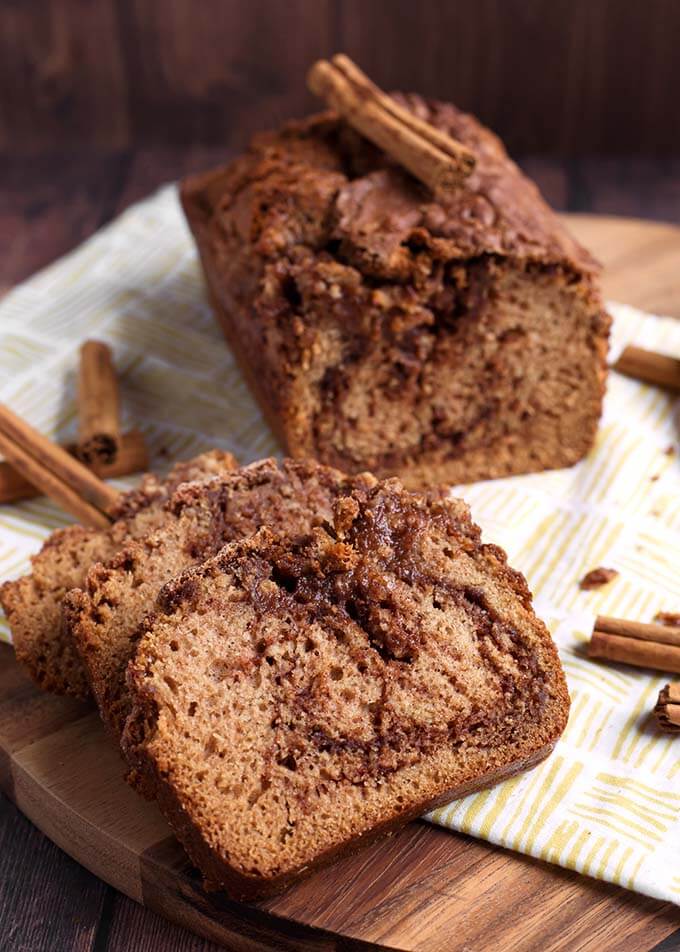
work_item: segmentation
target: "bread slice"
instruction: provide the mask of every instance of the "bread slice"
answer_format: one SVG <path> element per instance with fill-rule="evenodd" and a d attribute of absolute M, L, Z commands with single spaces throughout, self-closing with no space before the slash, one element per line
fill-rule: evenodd
<path fill-rule="evenodd" d="M 206 482 L 182 485 L 164 513 L 162 526 L 144 539 L 124 547 L 107 565 L 97 564 L 90 569 L 83 589 L 70 592 L 65 602 L 65 619 L 86 669 L 90 684 L 104 721 L 118 741 L 130 708 L 124 673 L 137 645 L 140 624 L 153 608 L 160 588 L 173 576 L 217 553 L 225 543 L 253 534 L 262 524 L 295 535 L 331 519 L 334 500 L 356 487 L 368 487 L 376 481 L 369 474 L 352 478 L 310 461 L 285 461 L 280 465 L 271 458 Z"/>
<path fill-rule="evenodd" d="M 169 822 L 208 882 L 240 898 L 274 892 L 316 865 L 352 849 L 439 804 L 487 786 L 537 763 L 549 753 L 566 724 L 570 701 L 557 652 L 547 630 L 534 613 L 525 579 L 507 565 L 503 550 L 483 543 L 464 503 L 406 493 L 395 479 L 352 494 L 336 503 L 333 528 L 321 526 L 300 540 L 264 528 L 248 540 L 232 543 L 201 566 L 183 573 L 164 587 L 127 673 L 133 708 L 123 735 L 123 749 L 133 768 L 146 775 Z"/>
<path fill-rule="evenodd" d="M 182 482 L 209 477 L 234 469 L 237 463 L 231 454 L 215 450 L 176 465 L 165 480 L 146 474 L 138 488 L 122 494 L 115 514 L 115 522 L 104 530 L 75 525 L 54 531 L 32 561 L 31 574 L 0 585 L 0 602 L 8 618 L 17 658 L 42 690 L 87 699 L 90 694 L 85 672 L 67 631 L 62 627 L 62 604 L 65 594 L 72 588 L 83 584 L 87 571 L 93 563 L 109 560 L 128 540 L 145 536 L 163 521 L 164 505 Z"/>

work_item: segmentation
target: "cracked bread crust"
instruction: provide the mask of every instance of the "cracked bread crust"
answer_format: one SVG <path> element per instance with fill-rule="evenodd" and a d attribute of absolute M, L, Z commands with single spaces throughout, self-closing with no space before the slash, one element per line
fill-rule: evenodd
<path fill-rule="evenodd" d="M 87 571 L 92 564 L 108 559 L 131 539 L 143 536 L 154 529 L 163 519 L 163 507 L 172 493 L 186 480 L 205 478 L 235 468 L 236 462 L 230 454 L 215 450 L 176 464 L 164 480 L 147 473 L 137 488 L 122 494 L 113 515 L 115 520 L 109 528 L 102 530 L 73 525 L 53 532 L 37 555 L 31 558 L 32 573 L 0 586 L 0 601 L 10 624 L 16 656 L 40 688 L 55 693 L 68 695 L 85 700 L 90 697 L 89 685 L 81 662 L 62 619 L 63 600 L 70 589 L 83 584 Z"/>
<path fill-rule="evenodd" d="M 405 105 L 476 151 L 476 170 L 445 200 L 435 201 L 429 192 L 331 113 L 325 113 L 255 138 L 247 154 L 225 168 L 186 180 L 181 199 L 197 244 L 217 317 L 271 425 L 291 456 L 310 456 L 349 472 L 397 473 L 409 486 L 460 482 L 573 464 L 591 447 L 601 413 L 609 322 L 598 287 L 598 267 L 588 253 L 572 239 L 529 181 L 509 159 L 500 141 L 473 118 L 448 105 L 406 95 Z"/>
<path fill-rule="evenodd" d="M 171 825 L 208 882 L 242 898 L 276 891 L 318 864 L 361 845 L 435 806 L 526 769 L 548 754 L 567 723 L 569 699 L 556 649 L 544 625 L 535 617 L 525 579 L 509 567 L 502 549 L 483 544 L 463 502 L 420 497 L 389 481 L 336 502 L 333 523 L 297 540 L 263 529 L 250 539 L 230 544 L 203 565 L 182 574 L 164 587 L 127 673 L 133 706 L 123 737 L 123 750 L 133 769 L 146 777 Z"/>
<path fill-rule="evenodd" d="M 216 554 L 226 543 L 252 534 L 262 525 L 295 535 L 331 519 L 334 500 L 354 489 L 371 487 L 376 480 L 367 473 L 352 478 L 315 462 L 267 459 L 212 480 L 182 485 L 167 505 L 161 525 L 144 539 L 130 543 L 105 564 L 98 564 L 90 568 L 82 589 L 71 591 L 65 601 L 65 620 L 81 658 L 102 718 L 118 743 L 129 711 L 129 700 L 125 680 L 125 669 L 134 652 L 144 617 L 153 609 L 159 589 L 172 577 Z"/>

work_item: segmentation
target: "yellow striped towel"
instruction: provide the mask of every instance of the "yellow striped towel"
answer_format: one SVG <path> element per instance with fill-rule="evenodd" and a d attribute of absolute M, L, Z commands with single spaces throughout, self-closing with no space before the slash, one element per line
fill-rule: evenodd
<path fill-rule="evenodd" d="M 680 610 L 680 464 L 666 449 L 677 442 L 678 404 L 661 391 L 612 374 L 596 448 L 585 461 L 571 469 L 460 487 L 488 538 L 506 547 L 513 565 L 525 572 L 536 597 L 537 612 L 548 622 L 559 646 L 574 701 L 569 725 L 553 756 L 532 772 L 433 812 L 430 820 L 661 899 L 680 902 L 680 881 L 676 870 L 680 844 L 680 741 L 656 732 L 648 714 L 664 679 L 630 668 L 591 662 L 582 653 L 595 613 L 650 620 L 658 609 Z M 0 398 L 44 432 L 62 440 L 72 436 L 75 427 L 74 380 L 77 343 L 87 336 L 108 340 L 124 378 L 124 412 L 128 422 L 142 425 L 157 463 L 219 445 L 246 462 L 278 451 L 217 328 L 207 304 L 193 248 L 172 186 L 133 208 L 74 252 L 14 290 L 0 304 Z M 60 509 L 44 498 L 0 509 L 0 579 L 19 575 L 50 530 L 67 521 Z M 615 350 L 628 341 L 680 355 L 680 323 L 613 304 Z M 598 592 L 580 592 L 577 582 L 586 571 L 601 564 L 619 570 L 618 578 Z M 9 637 L 6 622 L 0 618 L 0 636 Z"/>

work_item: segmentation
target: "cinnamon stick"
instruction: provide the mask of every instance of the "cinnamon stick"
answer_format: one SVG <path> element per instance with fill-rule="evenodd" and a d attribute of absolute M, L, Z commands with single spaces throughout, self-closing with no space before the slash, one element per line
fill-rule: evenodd
<path fill-rule="evenodd" d="M 367 96 L 373 97 L 380 107 L 405 126 L 446 154 L 453 160 L 462 164 L 464 175 L 469 174 L 477 163 L 473 152 L 446 133 L 417 116 L 383 91 L 345 54 L 337 54 L 332 57 L 331 63 L 344 74 L 346 78 Z"/>
<path fill-rule="evenodd" d="M 321 60 L 314 64 L 308 75 L 308 85 L 311 91 L 322 98 L 354 128 L 393 158 L 434 192 L 455 188 L 475 166 L 475 154 L 461 143 L 415 116 L 395 102 L 366 77 L 358 67 L 346 56 L 340 54 L 333 57 L 332 62 Z"/>
<path fill-rule="evenodd" d="M 606 633 L 653 642 L 659 642 L 680 647 L 680 627 L 653 623 L 645 623 L 603 616 L 598 616 L 594 626 L 596 630 Z"/>
<path fill-rule="evenodd" d="M 588 650 L 589 657 L 612 661 L 640 667 L 666 671 L 680 674 L 680 648 L 658 643 L 650 642 L 608 634 L 595 630 L 592 635 Z"/>
<path fill-rule="evenodd" d="M 65 508 L 85 524 L 99 526 L 109 524 L 108 513 L 117 502 L 118 493 L 60 447 L 52 443 L 15 414 L 6 405 L 0 405 L 0 451 L 8 462 L 21 472 L 26 479 Z"/>
<path fill-rule="evenodd" d="M 128 475 L 148 470 L 148 454 L 143 434 L 136 429 L 122 435 L 118 455 L 113 463 L 95 462 L 88 467 L 97 475 L 104 478 Z M 0 505 L 34 498 L 41 492 L 7 461 L 0 462 Z M 65 446 L 66 451 L 72 455 L 76 455 L 76 443 Z"/>
<path fill-rule="evenodd" d="M 596 621 L 588 648 L 589 657 L 617 662 L 641 667 L 680 673 L 680 631 L 671 627 L 610 618 L 599 616 Z"/>
<path fill-rule="evenodd" d="M 680 613 L 676 612 L 662 611 L 658 611 L 654 617 L 654 623 L 680 628 Z"/>
<path fill-rule="evenodd" d="M 78 390 L 79 426 L 77 457 L 85 463 L 103 462 L 109 464 L 115 461 L 121 442 L 119 389 L 110 349 L 106 344 L 95 340 L 90 340 L 81 345 Z"/>
<path fill-rule="evenodd" d="M 660 729 L 668 733 L 680 733 L 680 682 L 664 685 L 659 694 L 657 703 L 654 709 L 654 713 Z"/>
<path fill-rule="evenodd" d="M 630 377 L 668 389 L 680 392 L 680 359 L 634 346 L 627 346 L 612 368 L 616 371 Z"/>
<path fill-rule="evenodd" d="M 0 451 L 10 463 L 45 494 L 59 503 L 65 509 L 77 518 L 80 523 L 90 526 L 103 528 L 111 523 L 105 514 L 85 500 L 67 483 L 62 480 L 21 446 L 10 439 L 5 432 L 0 431 Z"/>

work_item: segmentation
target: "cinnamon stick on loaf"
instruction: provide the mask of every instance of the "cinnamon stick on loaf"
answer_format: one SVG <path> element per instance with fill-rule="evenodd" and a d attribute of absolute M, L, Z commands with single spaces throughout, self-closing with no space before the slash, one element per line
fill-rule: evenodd
<path fill-rule="evenodd" d="M 475 155 L 470 149 L 400 105 L 376 86 L 347 56 L 338 53 L 331 61 L 319 60 L 311 69 L 308 76 L 308 85 L 311 91 L 322 98 L 354 128 L 393 158 L 434 192 L 454 188 L 475 167 Z"/>

